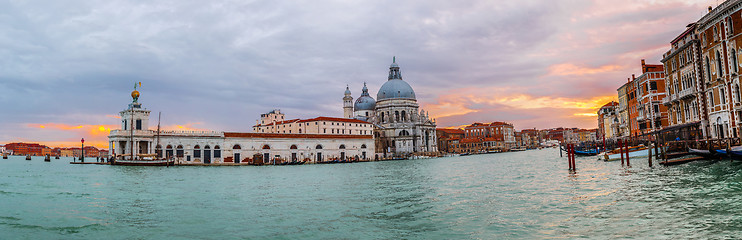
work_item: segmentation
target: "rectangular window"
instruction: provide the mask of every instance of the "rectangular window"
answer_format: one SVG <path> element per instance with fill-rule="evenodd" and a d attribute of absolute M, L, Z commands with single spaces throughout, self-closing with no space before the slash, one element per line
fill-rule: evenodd
<path fill-rule="evenodd" d="M 142 128 L 142 121 L 141 119 L 137 119 L 136 122 L 136 130 L 141 130 Z"/>
<path fill-rule="evenodd" d="M 650 90 L 657 90 L 657 82 L 655 81 L 651 81 L 650 84 Z"/>
<path fill-rule="evenodd" d="M 659 105 L 654 105 L 654 113 L 659 114 Z"/>
<path fill-rule="evenodd" d="M 181 149 L 177 149 L 176 152 L 176 156 L 180 158 L 184 157 L 184 150 Z"/>
<path fill-rule="evenodd" d="M 201 150 L 194 150 L 193 154 L 194 158 L 200 158 L 201 156 Z"/>
<path fill-rule="evenodd" d="M 215 158 L 221 158 L 221 150 L 217 149 L 216 148 L 213 152 L 214 159 Z"/>

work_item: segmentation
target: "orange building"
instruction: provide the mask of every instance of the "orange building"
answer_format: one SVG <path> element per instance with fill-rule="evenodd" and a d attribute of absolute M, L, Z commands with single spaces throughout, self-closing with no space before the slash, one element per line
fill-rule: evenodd
<path fill-rule="evenodd" d="M 438 149 L 440 152 L 453 153 L 461 153 L 462 149 L 460 141 L 464 138 L 465 131 L 461 129 L 455 129 L 438 128 L 436 131 L 438 142 Z"/>
<path fill-rule="evenodd" d="M 22 155 L 43 156 L 46 154 L 51 154 L 53 150 L 47 147 L 47 146 L 34 143 L 10 143 L 5 145 L 5 148 L 12 151 L 14 155 Z"/>
<path fill-rule="evenodd" d="M 641 61 L 642 74 L 636 77 L 633 73 L 626 90 L 630 132 L 630 137 L 635 137 L 654 132 L 668 126 L 668 113 L 667 106 L 663 105 L 663 100 L 666 96 L 665 77 L 664 65 L 658 64 L 646 64 L 644 58 Z"/>
<path fill-rule="evenodd" d="M 506 150 L 515 147 L 516 142 L 515 139 L 515 132 L 512 124 L 501 122 L 493 122 L 487 124 L 479 123 L 475 123 L 464 128 L 465 135 L 461 142 L 466 147 L 468 152 L 473 152 L 495 150 Z"/>

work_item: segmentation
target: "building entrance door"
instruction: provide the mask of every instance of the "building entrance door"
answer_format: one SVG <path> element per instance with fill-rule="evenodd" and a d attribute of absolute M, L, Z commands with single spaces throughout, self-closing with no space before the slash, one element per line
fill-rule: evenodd
<path fill-rule="evenodd" d="M 297 161 L 297 153 L 292 153 L 292 158 L 291 156 L 292 161 L 295 161 L 293 162 Z"/>
<path fill-rule="evenodd" d="M 270 161 L 270 154 L 268 153 L 264 153 L 263 156 L 263 161 L 264 165 L 265 163 L 269 163 Z"/>
<path fill-rule="evenodd" d="M 322 154 L 321 153 L 317 153 L 317 157 L 316 161 L 319 162 L 323 161 L 322 160 Z"/>
<path fill-rule="evenodd" d="M 203 159 L 204 159 L 203 162 L 207 164 L 210 164 L 211 163 L 210 159 L 211 161 L 211 150 L 204 150 L 203 153 L 204 154 Z"/>
<path fill-rule="evenodd" d="M 240 153 L 234 153 L 234 163 L 240 163 Z"/>

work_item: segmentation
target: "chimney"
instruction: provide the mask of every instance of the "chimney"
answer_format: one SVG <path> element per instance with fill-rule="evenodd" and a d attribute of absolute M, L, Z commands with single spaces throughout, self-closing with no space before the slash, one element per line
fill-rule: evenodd
<path fill-rule="evenodd" d="M 708 12 L 711 12 L 712 10 L 712 6 L 708 6 Z"/>
<path fill-rule="evenodd" d="M 632 80 L 636 79 L 635 76 L 635 74 L 632 74 Z"/>
<path fill-rule="evenodd" d="M 645 64 L 645 59 L 641 59 L 641 65 L 644 66 Z"/>

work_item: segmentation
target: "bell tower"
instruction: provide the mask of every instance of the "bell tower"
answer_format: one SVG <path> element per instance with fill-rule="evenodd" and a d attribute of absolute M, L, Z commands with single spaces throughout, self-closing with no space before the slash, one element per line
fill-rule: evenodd
<path fill-rule="evenodd" d="M 348 86 L 346 86 L 346 88 L 343 99 L 344 118 L 349 118 L 347 119 L 353 118 L 353 98 L 351 95 L 351 91 L 350 91 Z"/>

